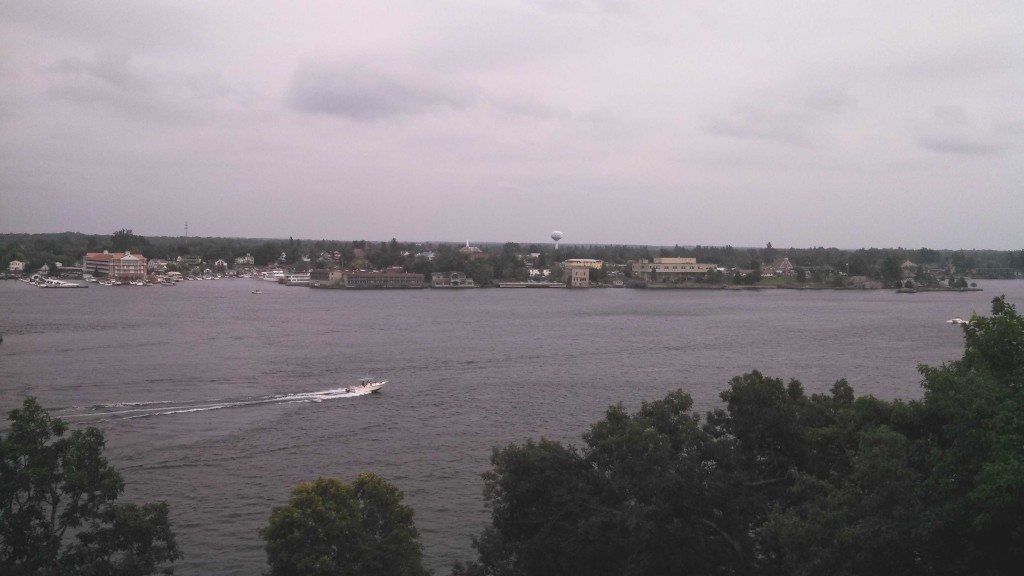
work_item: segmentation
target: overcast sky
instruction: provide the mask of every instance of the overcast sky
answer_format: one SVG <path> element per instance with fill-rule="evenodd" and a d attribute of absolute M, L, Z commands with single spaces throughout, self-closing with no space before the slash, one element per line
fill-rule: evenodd
<path fill-rule="evenodd" d="M 576 0 L 288 1 L 228 0 L 0 0 L 0 232 L 110 232 L 125 227 L 147 236 L 176 235 L 214 236 L 542 242 L 557 228 L 569 243 L 797 246 L 1024 249 L 1024 4 L 1019 0 L 995 1 Z"/>

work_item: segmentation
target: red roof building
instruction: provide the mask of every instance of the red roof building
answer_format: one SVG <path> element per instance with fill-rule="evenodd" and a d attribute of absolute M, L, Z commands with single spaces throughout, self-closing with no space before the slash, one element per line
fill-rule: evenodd
<path fill-rule="evenodd" d="M 87 253 L 84 258 L 84 268 L 86 273 L 99 277 L 108 277 L 119 281 L 126 282 L 146 279 L 147 261 L 145 257 L 127 252 L 110 252 L 105 250 L 101 253 Z"/>

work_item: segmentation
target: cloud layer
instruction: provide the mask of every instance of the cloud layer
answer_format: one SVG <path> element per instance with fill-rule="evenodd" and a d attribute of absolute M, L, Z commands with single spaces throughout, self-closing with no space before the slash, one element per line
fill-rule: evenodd
<path fill-rule="evenodd" d="M 200 235 L 544 241 L 552 228 L 564 229 L 567 242 L 602 243 L 978 247 L 1019 248 L 1024 196 L 1016 190 L 1023 169 L 1024 13 L 1011 1 L 865 2 L 840 6 L 801 2 L 633 2 L 625 0 L 515 0 L 366 3 L 241 1 L 172 4 L 156 0 L 9 0 L 0 12 L 0 231 L 78 230 L 104 233 L 127 226 L 147 235 L 178 234 L 184 220 Z"/>

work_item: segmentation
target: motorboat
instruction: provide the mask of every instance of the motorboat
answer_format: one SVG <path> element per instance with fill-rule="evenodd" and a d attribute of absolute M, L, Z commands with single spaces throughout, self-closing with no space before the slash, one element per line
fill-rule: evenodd
<path fill-rule="evenodd" d="M 251 291 L 251 294 L 262 294 L 262 291 L 258 289 Z"/>
<path fill-rule="evenodd" d="M 360 379 L 357 385 L 346 388 L 346 392 L 364 395 L 377 392 L 381 388 L 388 383 L 388 380 L 381 379 L 377 379 L 370 377 L 365 377 Z"/>
<path fill-rule="evenodd" d="M 946 321 L 946 323 L 961 325 L 971 323 L 969 322 L 971 321 L 962 319 L 962 318 L 957 317 Z"/>

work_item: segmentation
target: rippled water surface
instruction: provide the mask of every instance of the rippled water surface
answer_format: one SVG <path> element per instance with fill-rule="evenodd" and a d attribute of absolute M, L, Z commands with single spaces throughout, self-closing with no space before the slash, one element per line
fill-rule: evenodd
<path fill-rule="evenodd" d="M 486 521 L 480 478 L 494 446 L 541 436 L 572 441 L 616 401 L 633 407 L 680 387 L 690 392 L 701 410 L 712 408 L 731 377 L 756 368 L 771 376 L 800 379 L 810 392 L 826 391 L 837 378 L 847 377 L 858 393 L 890 398 L 919 397 L 918 363 L 937 364 L 960 357 L 962 333 L 944 320 L 988 312 L 991 297 L 1004 293 L 1020 308 L 1024 303 L 1024 281 L 982 281 L 984 292 L 896 294 L 892 291 L 658 291 L 620 290 L 320 291 L 247 280 L 185 282 L 173 287 L 91 287 L 86 290 L 43 290 L 15 281 L 0 282 L 0 406 L 5 414 L 30 394 L 68 422 L 98 425 L 106 431 L 109 458 L 128 480 L 127 500 L 168 500 L 185 559 L 176 565 L 176 574 L 256 574 L 266 566 L 259 534 L 273 505 L 284 502 L 294 484 L 328 475 L 351 481 L 360 471 L 374 471 L 400 487 L 415 510 L 429 566 L 444 574 L 454 560 L 471 558 L 470 541 Z M 392 381 L 379 395 L 359 396 L 341 390 L 369 373 Z"/>

